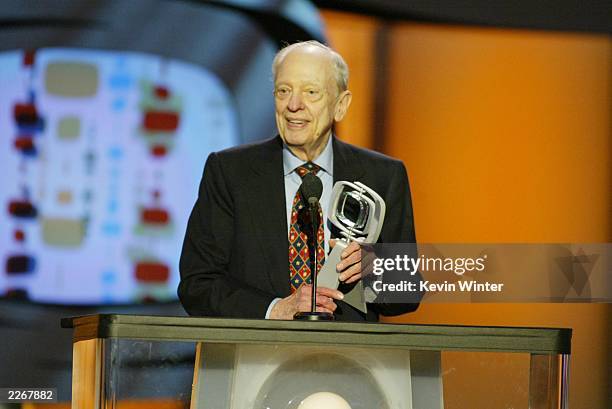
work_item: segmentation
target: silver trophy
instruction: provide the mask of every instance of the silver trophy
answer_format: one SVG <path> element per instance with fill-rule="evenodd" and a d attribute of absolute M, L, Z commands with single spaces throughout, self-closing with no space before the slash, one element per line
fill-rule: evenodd
<path fill-rule="evenodd" d="M 379 236 L 385 218 L 385 202 L 374 190 L 359 182 L 336 181 L 332 192 L 329 213 L 329 221 L 339 229 L 342 237 L 336 240 L 336 244 L 332 251 L 327 257 L 324 265 L 317 277 L 318 285 L 330 288 L 337 289 L 340 284 L 335 266 L 341 261 L 341 254 L 352 241 L 363 243 L 375 243 Z M 343 301 L 366 314 L 366 301 L 362 282 L 360 279 L 355 286 L 346 294 Z"/>

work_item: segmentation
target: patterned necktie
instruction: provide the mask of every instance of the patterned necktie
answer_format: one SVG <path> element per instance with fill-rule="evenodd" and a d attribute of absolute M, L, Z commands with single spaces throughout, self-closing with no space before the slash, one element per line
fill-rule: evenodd
<path fill-rule="evenodd" d="M 304 283 L 310 284 L 312 270 L 308 240 L 312 234 L 312 226 L 308 209 L 298 190 L 293 201 L 291 213 L 291 224 L 289 232 L 289 269 L 291 288 L 293 294 Z M 325 260 L 324 243 L 324 232 L 322 210 L 318 205 L 319 225 L 317 233 L 317 273 L 323 265 Z M 316 175 L 320 168 L 314 164 L 309 162 L 296 168 L 296 172 L 302 178 L 309 173 Z"/>

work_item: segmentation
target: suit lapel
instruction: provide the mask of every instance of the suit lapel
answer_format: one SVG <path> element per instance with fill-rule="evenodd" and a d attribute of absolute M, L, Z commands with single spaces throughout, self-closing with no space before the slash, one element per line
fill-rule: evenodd
<path fill-rule="evenodd" d="M 351 146 L 341 141 L 334 136 L 332 141 L 333 153 L 333 180 L 334 184 L 339 181 L 344 181 L 353 182 L 361 178 L 364 173 L 364 170 L 361 164 L 354 154 Z M 327 219 L 327 226 L 330 231 L 332 238 L 342 237 L 338 229 Z"/>
<path fill-rule="evenodd" d="M 346 144 L 335 137 L 333 137 L 332 145 L 334 150 L 334 163 L 333 174 L 334 184 L 338 181 L 344 181 L 353 182 L 360 179 L 363 175 L 365 171 L 360 163 L 355 156 L 350 145 Z"/>
<path fill-rule="evenodd" d="M 282 143 L 279 136 L 262 145 L 259 155 L 250 163 L 252 171 L 248 183 L 249 189 L 251 217 L 258 237 L 255 237 L 261 248 L 266 271 L 276 293 L 284 297 L 290 294 L 289 277 L 288 245 L 284 182 L 282 155 Z"/>

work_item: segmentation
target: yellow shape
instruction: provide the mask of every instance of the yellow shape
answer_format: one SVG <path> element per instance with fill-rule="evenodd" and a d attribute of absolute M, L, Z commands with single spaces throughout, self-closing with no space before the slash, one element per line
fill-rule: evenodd
<path fill-rule="evenodd" d="M 82 219 L 52 218 L 42 218 L 42 236 L 45 243 L 49 245 L 61 247 L 77 247 L 81 245 L 85 234 L 85 227 Z"/>
<path fill-rule="evenodd" d="M 78 117 L 71 116 L 60 119 L 58 123 L 57 134 L 60 139 L 64 139 L 69 140 L 76 139 L 80 136 L 81 132 L 81 123 Z"/>
<path fill-rule="evenodd" d="M 68 204 L 72 203 L 73 197 L 73 195 L 71 191 L 67 190 L 62 190 L 57 192 L 57 201 L 61 204 L 67 205 Z"/>
<path fill-rule="evenodd" d="M 93 96 L 97 93 L 98 85 L 98 70 L 95 65 L 81 62 L 59 61 L 48 63 L 45 72 L 45 88 L 47 93 L 57 96 L 75 98 L 89 97 Z"/>

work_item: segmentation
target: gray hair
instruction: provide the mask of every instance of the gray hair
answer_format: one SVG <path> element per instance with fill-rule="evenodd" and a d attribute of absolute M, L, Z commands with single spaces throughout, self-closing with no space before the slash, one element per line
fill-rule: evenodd
<path fill-rule="evenodd" d="M 279 66 L 288 54 L 295 49 L 310 46 L 318 47 L 329 53 L 333 63 L 334 75 L 340 92 L 347 90 L 348 86 L 349 72 L 347 64 L 341 55 L 329 47 L 315 40 L 310 40 L 308 41 L 298 42 L 287 46 L 278 51 L 273 61 L 272 68 L 273 79 L 276 78 L 277 71 Z"/>

